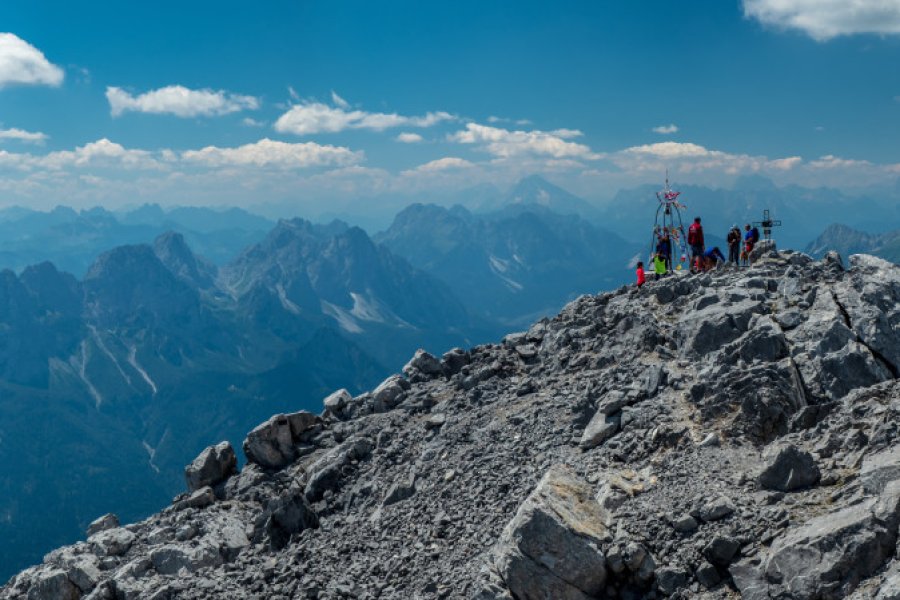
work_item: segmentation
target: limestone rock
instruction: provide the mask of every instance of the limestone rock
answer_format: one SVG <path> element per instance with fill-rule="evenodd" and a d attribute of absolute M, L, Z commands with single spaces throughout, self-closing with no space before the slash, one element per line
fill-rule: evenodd
<path fill-rule="evenodd" d="M 880 496 L 819 517 L 791 530 L 774 542 L 768 555 L 758 571 L 749 571 L 747 567 L 738 568 L 735 579 L 742 592 L 746 591 L 758 596 L 765 589 L 770 596 L 785 594 L 798 599 L 836 599 L 845 597 L 861 580 L 875 572 L 894 554 L 900 517 L 900 481 L 895 481 L 888 485 Z"/>
<path fill-rule="evenodd" d="M 819 481 L 820 471 L 812 455 L 799 449 L 795 446 L 789 444 L 782 446 L 772 446 L 767 450 L 765 455 L 766 465 L 758 477 L 759 484 L 764 488 L 787 492 L 808 487 Z"/>
<path fill-rule="evenodd" d="M 605 515 L 594 499 L 590 486 L 574 477 L 572 473 L 562 467 L 553 467 L 519 508 L 515 516 L 505 529 L 496 550 L 496 568 L 514 596 L 526 600 L 551 598 L 579 600 L 590 598 L 602 592 L 606 579 L 606 562 L 600 546 L 610 535 L 604 525 Z"/>
<path fill-rule="evenodd" d="M 327 396 L 323 401 L 323 405 L 326 413 L 338 417 L 343 416 L 344 410 L 352 401 L 352 395 L 345 389 L 340 389 Z"/>
<path fill-rule="evenodd" d="M 94 549 L 95 553 L 99 556 L 119 556 L 126 553 L 135 539 L 135 534 L 124 528 L 120 527 L 102 531 L 90 537 L 88 541 Z"/>
<path fill-rule="evenodd" d="M 278 469 L 292 462 L 297 456 L 296 444 L 302 441 L 304 437 L 319 427 L 320 418 L 304 410 L 296 413 L 275 415 L 252 430 L 244 441 L 243 449 L 248 461 L 269 469 Z"/>
<path fill-rule="evenodd" d="M 27 596 L 27 600 L 78 600 L 81 595 L 75 584 L 70 581 L 65 571 L 57 569 L 53 569 L 41 573 L 37 576 Z"/>
<path fill-rule="evenodd" d="M 233 448 L 229 442 L 224 441 L 216 445 L 208 447 L 185 468 L 185 477 L 189 491 L 193 492 L 207 486 L 215 486 L 237 472 L 237 458 Z"/>
<path fill-rule="evenodd" d="M 102 516 L 91 522 L 87 529 L 87 536 L 89 537 L 101 531 L 118 527 L 120 526 L 118 516 L 112 513 L 107 514 Z"/>
<path fill-rule="evenodd" d="M 900 480 L 900 445 L 896 445 L 880 452 L 866 456 L 860 468 L 859 478 L 866 492 L 873 494 L 880 494 L 891 481 Z"/>
<path fill-rule="evenodd" d="M 587 426 L 581 437 L 580 445 L 582 449 L 589 450 L 602 444 L 616 434 L 619 430 L 621 426 L 621 417 L 617 415 L 609 416 L 598 410 Z"/>
<path fill-rule="evenodd" d="M 425 375 L 434 376 L 439 375 L 443 373 L 443 368 L 440 361 L 434 356 L 422 349 L 418 349 L 415 353 L 413 357 L 403 368 L 403 372 L 408 375 L 418 372 Z"/>

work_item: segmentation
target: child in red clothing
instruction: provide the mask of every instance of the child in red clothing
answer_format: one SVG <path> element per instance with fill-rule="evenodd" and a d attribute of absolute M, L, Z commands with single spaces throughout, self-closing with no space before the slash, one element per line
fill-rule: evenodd
<path fill-rule="evenodd" d="M 636 272 L 637 278 L 637 286 L 640 288 L 645 282 L 645 275 L 643 262 L 638 261 L 637 266 Z"/>

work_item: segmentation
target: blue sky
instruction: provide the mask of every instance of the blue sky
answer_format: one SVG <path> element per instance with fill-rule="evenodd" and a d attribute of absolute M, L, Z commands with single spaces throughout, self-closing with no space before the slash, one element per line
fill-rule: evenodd
<path fill-rule="evenodd" d="M 523 175 L 538 172 L 588 198 L 609 198 L 618 188 L 660 180 L 666 167 L 682 182 L 728 186 L 738 174 L 761 173 L 781 184 L 828 185 L 851 189 L 894 182 L 900 170 L 900 0 L 721 0 L 622 2 L 268 2 L 88 3 L 4 0 L 0 10 L 0 96 L 0 204 L 114 206 L 155 200 L 164 204 L 255 204 L 295 199 L 298 205 L 391 195 L 427 197 L 485 182 L 503 187 Z"/>

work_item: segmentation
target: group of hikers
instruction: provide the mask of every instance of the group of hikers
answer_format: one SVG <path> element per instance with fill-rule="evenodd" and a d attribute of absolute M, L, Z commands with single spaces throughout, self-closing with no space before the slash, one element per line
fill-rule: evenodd
<path fill-rule="evenodd" d="M 700 216 L 696 217 L 688 230 L 686 241 L 691 253 L 691 272 L 698 273 L 717 268 L 721 264 L 729 263 L 738 266 L 749 266 L 751 262 L 751 253 L 760 237 L 758 228 L 749 223 L 745 225 L 743 234 L 737 224 L 733 225 L 726 237 L 729 254 L 727 259 L 717 246 L 707 249 L 705 245 L 704 234 Z M 652 257 L 653 269 L 656 279 L 664 276 L 672 270 L 672 257 L 673 243 L 668 231 L 661 229 L 656 232 L 657 243 Z M 637 286 L 641 286 L 647 281 L 643 262 L 637 262 Z M 682 261 L 686 258 L 682 255 Z"/>

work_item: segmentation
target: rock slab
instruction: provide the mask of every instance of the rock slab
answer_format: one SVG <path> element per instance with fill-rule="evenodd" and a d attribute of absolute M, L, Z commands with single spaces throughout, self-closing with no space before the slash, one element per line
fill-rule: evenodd
<path fill-rule="evenodd" d="M 593 497 L 592 490 L 588 484 L 576 478 L 566 467 L 552 467 L 519 508 L 516 515 L 507 525 L 496 549 L 495 567 L 515 598 L 526 600 L 542 600 L 546 598 L 565 600 L 585 600 L 601 593 L 606 581 L 606 560 L 600 544 L 610 536 L 604 524 L 606 517 L 604 511 Z"/>

